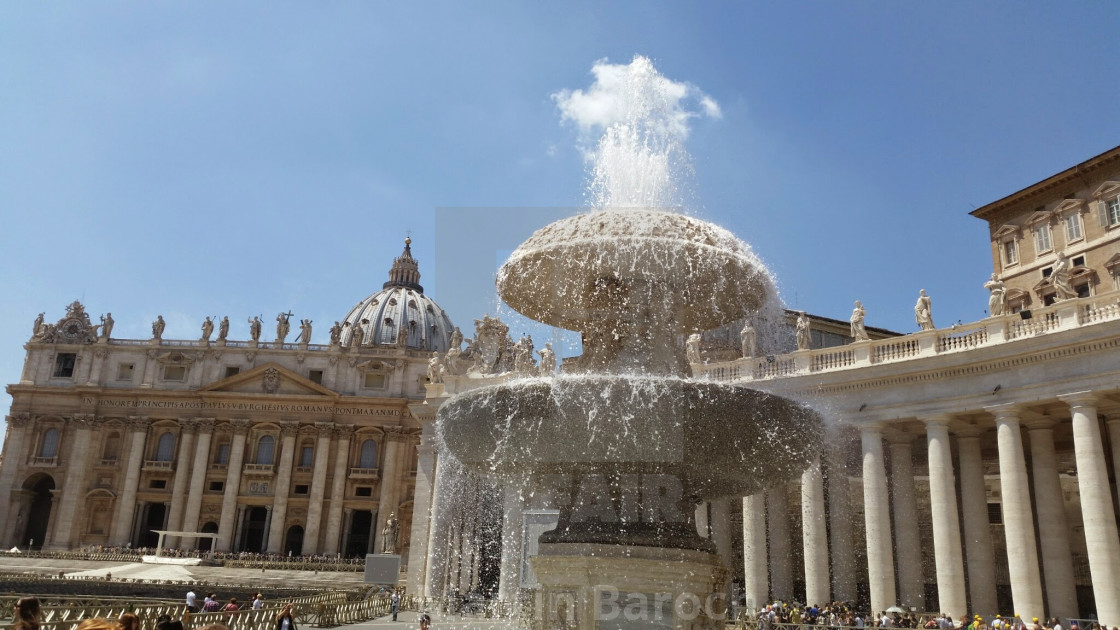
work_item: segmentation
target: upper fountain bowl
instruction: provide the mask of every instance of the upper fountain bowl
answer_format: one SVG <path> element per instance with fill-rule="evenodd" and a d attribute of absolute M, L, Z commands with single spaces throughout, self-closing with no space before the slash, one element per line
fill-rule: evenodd
<path fill-rule="evenodd" d="M 666 211 L 642 209 L 596 210 L 561 220 L 540 229 L 516 249 L 497 274 L 498 293 L 507 304 L 528 318 L 561 328 L 584 331 L 596 326 L 587 324 L 616 317 L 646 321 L 666 327 L 668 333 L 686 333 L 712 329 L 757 310 L 777 294 L 773 278 L 748 245 L 723 228 L 689 216 Z"/>

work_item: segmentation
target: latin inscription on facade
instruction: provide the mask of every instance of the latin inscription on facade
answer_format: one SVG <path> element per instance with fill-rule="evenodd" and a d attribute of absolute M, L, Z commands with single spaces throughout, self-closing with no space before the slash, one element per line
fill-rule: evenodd
<path fill-rule="evenodd" d="M 330 413 L 342 415 L 369 416 L 402 416 L 402 410 L 393 408 L 337 407 L 330 405 L 239 402 L 207 401 L 173 401 L 121 399 L 84 397 L 82 405 L 96 405 L 100 407 L 112 407 L 142 409 L 182 409 L 277 412 L 294 413 Z"/>

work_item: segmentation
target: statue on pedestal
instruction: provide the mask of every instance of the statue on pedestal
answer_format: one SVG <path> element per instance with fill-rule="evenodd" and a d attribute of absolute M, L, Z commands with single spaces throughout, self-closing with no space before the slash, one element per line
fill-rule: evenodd
<path fill-rule="evenodd" d="M 386 522 L 381 534 L 381 552 L 384 554 L 395 554 L 397 542 L 399 531 L 399 523 L 394 513 L 391 513 Z"/>
<path fill-rule="evenodd" d="M 538 352 L 540 359 L 539 374 L 542 376 L 550 376 L 555 373 L 556 365 L 556 355 L 551 346 L 551 342 L 546 342 L 543 348 Z"/>
<path fill-rule="evenodd" d="M 209 344 L 210 338 L 214 329 L 214 325 L 210 316 L 206 316 L 201 328 L 202 334 L 201 340 L 207 344 Z"/>
<path fill-rule="evenodd" d="M 218 341 L 222 343 L 226 341 L 228 334 L 229 327 L 229 323 L 228 316 L 224 316 L 219 325 Z"/>
<path fill-rule="evenodd" d="M 285 342 L 286 338 L 290 331 L 290 326 L 289 319 L 292 313 L 288 312 L 289 313 L 279 313 L 276 319 L 277 323 L 276 330 L 276 344 L 282 344 Z"/>
<path fill-rule="evenodd" d="M 742 357 L 747 358 L 753 357 L 757 355 L 757 335 L 755 329 L 749 319 L 744 322 L 744 326 L 740 332 L 740 340 Z"/>
<path fill-rule="evenodd" d="M 110 311 L 104 315 L 102 315 L 100 319 L 102 323 L 100 337 L 107 340 L 109 339 L 115 323 Z"/>
<path fill-rule="evenodd" d="M 351 347 L 356 348 L 360 348 L 363 342 L 364 336 L 364 330 L 363 325 L 369 322 L 364 318 L 360 324 L 353 324 L 351 327 L 352 330 Z"/>
<path fill-rule="evenodd" d="M 153 322 L 152 327 L 153 339 L 158 340 L 162 340 L 162 335 L 165 329 L 165 322 L 161 315 L 157 315 L 157 319 Z"/>
<path fill-rule="evenodd" d="M 34 321 L 33 326 L 33 333 L 32 338 L 41 337 L 43 332 L 42 329 L 44 325 L 45 312 L 40 312 Z"/>
<path fill-rule="evenodd" d="M 443 355 L 438 352 L 433 352 L 428 364 L 428 376 L 429 382 L 433 384 L 442 383 L 446 369 L 443 359 Z"/>
<path fill-rule="evenodd" d="M 806 350 L 810 349 L 811 343 L 811 325 L 806 313 L 802 311 L 799 313 L 796 325 L 796 345 L 798 350 Z"/>
<path fill-rule="evenodd" d="M 694 333 L 689 335 L 686 342 L 686 356 L 688 361 L 693 364 L 702 363 L 702 357 L 700 349 L 701 337 L 700 333 Z"/>
<path fill-rule="evenodd" d="M 866 331 L 864 321 L 866 313 L 860 301 L 856 300 L 850 319 L 850 331 L 854 341 L 868 341 L 869 337 Z"/>
<path fill-rule="evenodd" d="M 1005 285 L 999 278 L 998 274 L 993 273 L 990 280 L 982 286 L 990 291 L 989 304 L 989 316 L 999 316 L 1004 313 L 1006 297 L 1006 289 Z"/>
<path fill-rule="evenodd" d="M 455 326 L 450 335 L 449 347 L 447 355 L 449 359 L 457 358 L 461 354 L 462 350 L 463 336 L 458 326 Z"/>
<path fill-rule="evenodd" d="M 339 321 L 336 320 L 329 330 L 330 345 L 338 345 L 340 342 L 342 331 L 342 326 Z"/>
<path fill-rule="evenodd" d="M 915 319 L 921 330 L 933 330 L 935 327 L 932 318 L 932 312 L 931 299 L 926 293 L 923 288 L 915 306 Z"/>
<path fill-rule="evenodd" d="M 1071 285 L 1069 260 L 1063 252 L 1058 252 L 1056 260 L 1049 277 L 1050 284 L 1055 288 L 1055 301 L 1061 301 L 1071 299 L 1078 297 L 1076 291 Z"/>
<path fill-rule="evenodd" d="M 259 316 L 255 316 L 248 320 L 250 327 L 250 337 L 253 342 L 258 342 L 262 331 L 262 323 Z"/>
<path fill-rule="evenodd" d="M 300 323 L 300 343 L 306 346 L 310 342 L 312 331 L 312 320 L 308 319 L 302 319 Z"/>

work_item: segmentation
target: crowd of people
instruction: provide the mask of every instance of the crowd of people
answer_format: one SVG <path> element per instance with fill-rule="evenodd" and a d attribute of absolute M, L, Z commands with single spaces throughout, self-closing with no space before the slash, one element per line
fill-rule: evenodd
<path fill-rule="evenodd" d="M 345 558 L 337 555 L 311 554 L 296 555 L 276 553 L 258 553 L 242 551 L 234 552 L 210 552 L 205 550 L 164 547 L 160 552 L 162 556 L 187 558 L 194 557 L 201 558 L 205 556 L 217 560 L 230 560 L 254 562 L 332 563 L 337 564 L 362 565 L 365 561 L 364 555 Z M 99 545 L 88 545 L 78 548 L 79 553 L 92 554 L 106 554 L 140 556 L 147 555 L 154 555 L 157 550 L 153 547 L 111 546 Z"/>
<path fill-rule="evenodd" d="M 1120 630 L 1117 626 L 1111 627 L 1094 622 L 1088 628 L 1079 628 L 1077 621 L 1065 626 L 1060 619 L 1052 618 L 1041 621 L 1036 617 L 1027 622 L 1017 615 L 1005 618 L 999 615 L 987 620 L 978 615 L 964 615 L 955 620 L 945 613 L 926 615 L 907 612 L 883 611 L 876 615 L 864 615 L 852 609 L 849 605 L 837 602 L 825 606 L 789 604 L 778 602 L 760 608 L 754 615 L 758 630 L 784 630 L 781 626 L 815 626 L 822 629 L 857 628 L 908 628 L 928 630 Z"/>
<path fill-rule="evenodd" d="M 42 611 L 41 602 L 35 597 L 23 597 L 16 602 L 14 613 L 14 621 L 10 630 L 40 630 Z M 140 618 L 135 613 L 125 612 L 117 620 L 99 617 L 83 619 L 77 626 L 75 630 L 141 630 L 142 626 Z M 202 612 L 227 612 L 231 618 L 234 613 L 243 609 L 237 602 L 236 598 L 232 598 L 223 606 L 212 593 L 207 595 L 201 607 L 196 607 L 197 601 L 196 595 L 190 590 L 187 597 L 187 613 Z M 275 617 L 275 630 L 298 630 L 292 604 L 282 605 Z M 156 619 L 155 630 L 184 630 L 183 622 L 165 614 Z M 202 626 L 193 630 L 229 630 L 229 625 L 213 623 Z M 263 609 L 263 599 L 258 592 L 250 605 L 253 610 Z"/>

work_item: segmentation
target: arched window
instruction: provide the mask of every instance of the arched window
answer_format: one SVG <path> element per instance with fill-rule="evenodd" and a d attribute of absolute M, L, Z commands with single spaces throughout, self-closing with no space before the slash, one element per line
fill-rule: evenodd
<path fill-rule="evenodd" d="M 57 456 L 59 440 L 59 431 L 54 428 L 50 428 L 43 434 L 39 456 L 46 458 L 52 458 Z"/>
<path fill-rule="evenodd" d="M 377 465 L 377 444 L 373 439 L 363 441 L 361 446 L 359 467 L 363 469 L 374 469 Z"/>
<path fill-rule="evenodd" d="M 259 439 L 257 448 L 256 463 L 262 465 L 271 465 L 273 462 L 275 439 L 270 435 L 265 435 Z"/>
<path fill-rule="evenodd" d="M 162 434 L 158 440 L 157 449 L 155 460 L 163 462 L 169 462 L 173 460 L 173 454 L 175 442 L 175 435 L 169 431 Z"/>

